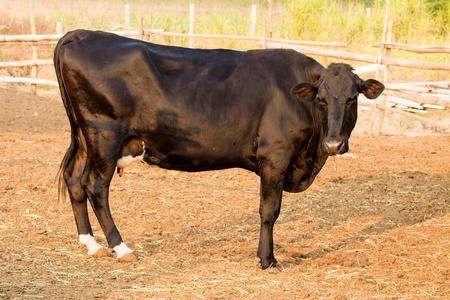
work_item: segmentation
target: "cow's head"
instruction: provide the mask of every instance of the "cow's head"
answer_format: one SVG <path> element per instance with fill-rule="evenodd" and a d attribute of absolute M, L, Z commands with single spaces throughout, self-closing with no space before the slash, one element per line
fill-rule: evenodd
<path fill-rule="evenodd" d="M 316 101 L 316 107 L 326 116 L 324 124 L 324 137 L 322 143 L 322 150 L 329 155 L 342 154 L 348 151 L 348 140 L 353 129 L 356 123 L 357 115 L 357 100 L 359 93 L 363 93 L 368 99 L 375 99 L 381 94 L 384 89 L 384 85 L 377 80 L 371 79 L 365 81 L 352 72 L 352 67 L 346 64 L 342 64 L 332 63 L 315 84 L 303 83 L 299 84 L 291 89 L 291 93 L 301 100 L 312 101 Z"/>

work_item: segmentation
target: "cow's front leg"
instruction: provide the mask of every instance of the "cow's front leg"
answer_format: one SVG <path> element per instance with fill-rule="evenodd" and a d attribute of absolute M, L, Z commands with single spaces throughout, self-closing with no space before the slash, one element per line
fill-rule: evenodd
<path fill-rule="evenodd" d="M 280 212 L 283 184 L 284 186 L 286 168 L 282 166 L 286 165 L 280 161 L 278 165 L 275 163 L 266 163 L 264 168 L 260 174 L 261 179 L 260 194 L 260 207 L 259 211 L 261 220 L 261 225 L 259 245 L 257 254 L 261 261 L 262 270 L 271 267 L 276 267 L 278 263 L 273 254 L 273 230 L 274 224 L 278 217 Z"/>

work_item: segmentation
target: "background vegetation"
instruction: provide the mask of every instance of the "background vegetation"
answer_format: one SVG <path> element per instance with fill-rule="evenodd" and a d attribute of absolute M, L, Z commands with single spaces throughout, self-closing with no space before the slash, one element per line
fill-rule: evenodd
<path fill-rule="evenodd" d="M 147 29 L 149 25 L 151 11 L 153 12 L 152 27 L 174 32 L 189 32 L 189 3 L 196 3 L 195 33 L 249 35 L 251 4 L 258 4 L 257 36 L 262 36 L 263 17 L 267 14 L 267 0 L 191 0 L 176 0 L 172 1 L 156 0 L 130 0 L 126 1 L 116 0 L 10 0 L 0 2 L 0 24 L 10 24 L 9 34 L 26 34 L 30 32 L 28 3 L 31 3 L 35 17 L 38 34 L 55 33 L 56 22 L 62 21 L 64 31 L 81 28 L 105 30 L 120 29 L 124 24 L 124 3 L 131 4 L 131 27 L 138 27 L 141 16 Z M 321 41 L 349 42 L 348 51 L 376 55 L 379 50 L 372 45 L 382 39 L 386 3 L 382 0 L 362 0 L 358 1 L 342 0 L 273 0 L 273 37 L 280 38 Z M 390 2 L 389 17 L 394 21 L 393 41 L 417 45 L 449 45 L 450 0 L 398 0 Z M 225 40 L 196 40 L 196 47 L 215 48 L 229 48 L 243 50 L 258 47 L 252 42 Z M 413 54 L 393 50 L 392 57 L 450 63 L 449 54 Z M 155 42 L 187 46 L 187 38 L 160 37 L 151 39 Z M 425 74 L 426 79 L 448 76 L 448 72 L 429 72 L 419 71 L 421 75 Z M 417 77 L 419 73 L 410 69 L 402 75 L 412 79 Z M 1 52 L 0 59 L 4 59 L 9 54 Z M 326 58 L 317 58 L 323 63 L 328 63 Z"/>

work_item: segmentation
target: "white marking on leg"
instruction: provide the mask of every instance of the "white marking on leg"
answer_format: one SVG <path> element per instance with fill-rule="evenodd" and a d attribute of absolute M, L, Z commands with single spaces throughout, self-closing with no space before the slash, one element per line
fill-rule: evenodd
<path fill-rule="evenodd" d="M 96 242 L 94 237 L 92 235 L 86 234 L 83 234 L 79 235 L 79 243 L 85 244 L 88 250 L 88 254 L 91 255 L 95 254 L 99 249 L 104 248 Z"/>
<path fill-rule="evenodd" d="M 114 247 L 113 249 L 117 254 L 117 256 L 118 258 L 123 257 L 121 256 L 134 252 L 129 248 L 127 247 L 125 243 L 122 242 L 120 245 Z"/>

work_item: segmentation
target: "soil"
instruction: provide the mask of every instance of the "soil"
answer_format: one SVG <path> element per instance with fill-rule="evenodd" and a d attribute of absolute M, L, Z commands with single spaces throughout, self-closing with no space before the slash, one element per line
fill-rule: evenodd
<path fill-rule="evenodd" d="M 349 153 L 328 161 L 310 189 L 300 194 L 284 193 L 281 215 L 275 226 L 275 254 L 281 264 L 280 268 L 261 271 L 256 256 L 259 228 L 258 203 L 260 178 L 249 172 L 238 169 L 197 173 L 175 172 L 139 164 L 126 168 L 124 177 L 114 177 L 111 185 L 110 206 L 117 225 L 125 241 L 137 254 L 139 262 L 125 264 L 112 257 L 97 259 L 88 256 L 85 249 L 78 247 L 76 229 L 69 200 L 57 203 L 56 173 L 69 142 L 70 132 L 68 122 L 57 91 L 49 90 L 37 97 L 16 87 L 1 86 L 0 94 L 0 299 L 143 299 L 206 299 L 225 298 L 292 299 L 297 298 L 354 299 L 386 298 L 409 299 L 449 299 L 450 292 L 450 135 L 429 133 L 416 136 L 385 135 L 375 138 L 364 136 L 365 119 L 359 122 L 351 140 Z M 92 217 L 95 235 L 100 244 L 106 246 L 106 241 L 97 221 Z"/>

